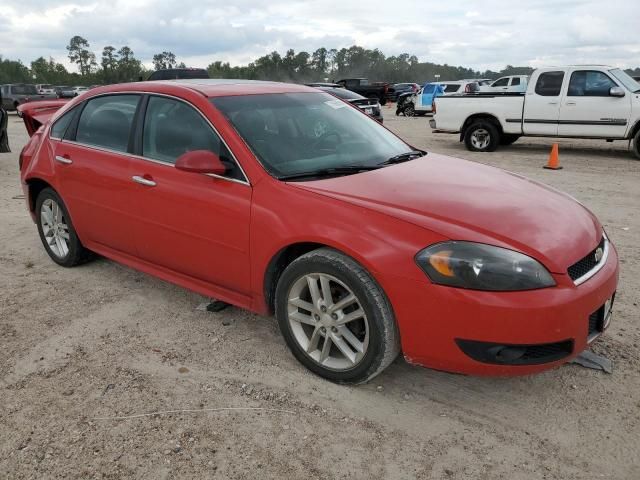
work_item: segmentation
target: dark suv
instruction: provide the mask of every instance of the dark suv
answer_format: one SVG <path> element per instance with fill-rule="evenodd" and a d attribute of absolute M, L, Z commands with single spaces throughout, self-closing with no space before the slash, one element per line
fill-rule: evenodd
<path fill-rule="evenodd" d="M 31 101 L 55 98 L 55 95 L 39 95 L 35 85 L 25 84 L 8 84 L 0 86 L 0 91 L 2 99 L 2 107 L 8 111 L 13 111 L 17 110 L 18 105 Z"/>
<path fill-rule="evenodd" d="M 151 74 L 147 80 L 149 81 L 164 80 L 187 79 L 206 79 L 211 78 L 205 69 L 197 68 L 176 68 L 174 69 L 165 69 L 156 71 Z"/>

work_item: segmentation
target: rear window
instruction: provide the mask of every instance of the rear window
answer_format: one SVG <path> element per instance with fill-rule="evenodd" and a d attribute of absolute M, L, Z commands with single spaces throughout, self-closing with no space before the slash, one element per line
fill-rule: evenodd
<path fill-rule="evenodd" d="M 511 84 L 512 86 L 516 86 L 520 85 L 520 78 L 518 77 L 516 77 L 512 79 L 512 83 Z"/>
<path fill-rule="evenodd" d="M 334 88 L 332 89 L 326 89 L 327 92 L 333 95 L 342 99 L 349 100 L 361 99 L 365 98 L 365 97 L 349 90 L 341 88 Z"/>
<path fill-rule="evenodd" d="M 561 91 L 564 76 L 564 72 L 560 71 L 544 72 L 539 77 L 535 89 L 535 93 L 542 96 L 559 96 Z"/>
<path fill-rule="evenodd" d="M 72 120 L 75 113 L 75 108 L 62 115 L 62 116 L 52 125 L 50 136 L 53 138 L 60 139 L 64 138 L 64 136 Z"/>
<path fill-rule="evenodd" d="M 37 90 L 35 86 L 33 85 L 15 85 L 11 87 L 12 91 L 13 94 L 22 95 L 28 95 L 37 94 Z"/>

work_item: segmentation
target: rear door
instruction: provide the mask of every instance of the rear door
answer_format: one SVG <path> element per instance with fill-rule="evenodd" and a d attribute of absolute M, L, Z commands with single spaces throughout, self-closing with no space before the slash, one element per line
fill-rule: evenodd
<path fill-rule="evenodd" d="M 557 70 L 559 71 L 547 71 L 540 73 L 533 88 L 529 88 L 525 98 L 523 124 L 523 130 L 525 135 L 531 135 L 554 136 L 558 135 L 558 124 L 560 112 L 560 104 L 562 96 L 562 89 L 565 78 L 565 71 Z"/>
<path fill-rule="evenodd" d="M 249 261 L 249 240 L 250 210 L 252 190 L 246 177 L 224 142 L 204 115 L 188 102 L 172 97 L 150 95 L 144 107 L 144 126 L 138 134 L 138 156 L 132 160 L 129 178 L 135 187 L 135 193 L 129 210 L 137 217 L 133 231 L 141 258 L 151 263 L 203 282 L 248 296 L 250 290 Z M 177 170 L 174 165 L 179 156 L 189 151 L 205 149 L 216 153 L 229 169 L 224 176 L 214 176 Z"/>
<path fill-rule="evenodd" d="M 627 128 L 627 120 L 630 116 L 631 110 L 631 94 L 620 97 L 610 96 L 610 88 L 619 86 L 615 80 L 604 72 L 596 70 L 574 70 L 571 75 L 566 94 L 562 103 L 560 116 L 559 135 L 564 136 L 581 136 L 611 138 L 624 138 Z"/>
<path fill-rule="evenodd" d="M 75 226 L 83 242 L 92 242 L 121 253 L 136 255 L 135 244 L 131 235 L 134 219 L 131 210 L 133 185 L 128 174 L 130 157 L 129 150 L 131 128 L 140 96 L 136 94 L 115 94 L 93 98 L 64 115 L 53 124 L 51 131 L 52 143 L 54 147 L 56 176 L 59 180 L 59 191 L 67 206 Z"/>

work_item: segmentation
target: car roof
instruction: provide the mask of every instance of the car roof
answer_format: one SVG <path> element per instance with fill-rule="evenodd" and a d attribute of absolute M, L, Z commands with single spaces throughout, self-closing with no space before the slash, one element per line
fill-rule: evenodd
<path fill-rule="evenodd" d="M 288 93 L 319 92 L 316 88 L 308 87 L 303 85 L 288 83 L 238 79 L 177 79 L 173 80 L 162 80 L 110 85 L 105 87 L 98 87 L 99 93 L 117 92 L 125 90 L 134 91 L 157 91 L 163 87 L 176 87 L 198 92 L 207 97 L 276 93 Z"/>

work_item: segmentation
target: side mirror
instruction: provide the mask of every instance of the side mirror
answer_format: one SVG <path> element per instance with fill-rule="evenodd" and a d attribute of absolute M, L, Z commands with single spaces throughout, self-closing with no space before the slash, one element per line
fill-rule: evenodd
<path fill-rule="evenodd" d="M 617 86 L 615 87 L 611 87 L 609 93 L 610 96 L 615 97 L 624 97 L 625 95 L 625 90 L 622 88 Z"/>
<path fill-rule="evenodd" d="M 217 155 L 210 151 L 206 150 L 194 150 L 181 155 L 177 160 L 175 164 L 176 169 L 188 172 L 207 174 L 224 175 L 227 169 Z"/>

